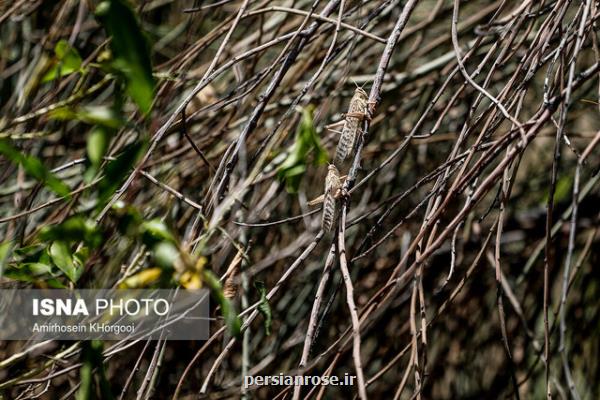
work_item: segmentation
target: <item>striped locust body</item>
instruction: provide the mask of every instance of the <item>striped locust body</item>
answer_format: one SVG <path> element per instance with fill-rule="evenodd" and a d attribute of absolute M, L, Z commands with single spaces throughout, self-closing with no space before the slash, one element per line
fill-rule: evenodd
<path fill-rule="evenodd" d="M 362 88 L 357 88 L 350 102 L 348 112 L 345 117 L 343 128 L 341 134 L 336 150 L 334 164 L 339 165 L 351 154 L 354 147 L 361 128 L 361 124 L 366 115 L 367 111 L 368 95 Z"/>
<path fill-rule="evenodd" d="M 325 182 L 325 188 L 323 202 L 322 222 L 321 227 L 325 232 L 331 231 L 336 217 L 337 207 L 337 198 L 339 197 L 339 193 L 342 188 L 342 185 L 338 169 L 331 163 L 328 168 L 328 173 Z"/>

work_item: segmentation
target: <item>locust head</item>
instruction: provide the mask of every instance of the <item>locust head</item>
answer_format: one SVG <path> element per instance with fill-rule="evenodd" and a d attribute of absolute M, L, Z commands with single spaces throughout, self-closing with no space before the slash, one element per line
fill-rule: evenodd
<path fill-rule="evenodd" d="M 358 95 L 365 99 L 369 98 L 368 97 L 368 95 L 364 89 L 360 87 L 357 87 L 355 91 L 355 95 Z"/>

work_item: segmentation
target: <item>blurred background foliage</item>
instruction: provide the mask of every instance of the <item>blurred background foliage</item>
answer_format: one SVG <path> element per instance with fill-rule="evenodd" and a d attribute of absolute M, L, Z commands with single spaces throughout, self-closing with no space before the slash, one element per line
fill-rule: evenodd
<path fill-rule="evenodd" d="M 323 181 L 339 135 L 327 126 L 342 121 L 357 84 L 369 89 L 386 42 L 407 1 L 345 1 L 341 16 L 345 25 L 335 34 L 340 2 L 286 1 L 83 1 L 0 1 L 0 277 L 2 287 L 100 288 L 208 287 L 213 295 L 211 341 L 122 344 L 51 342 L 32 348 L 32 343 L 0 343 L 0 395 L 7 399 L 111 398 L 292 398 L 290 386 L 241 389 L 243 374 L 270 375 L 296 372 L 332 235 L 319 236 L 319 210 L 307 203 L 323 193 Z M 509 164 L 511 191 L 507 199 L 502 196 L 503 175 L 499 175 L 456 228 L 427 255 L 422 274 L 397 279 L 402 290 L 362 330 L 362 362 L 371 398 L 481 399 L 515 397 L 515 381 L 523 398 L 573 398 L 570 379 L 581 399 L 599 398 L 600 365 L 598 191 L 600 158 L 595 147 L 599 138 L 597 1 L 461 1 L 457 29 L 467 69 L 479 83 L 504 100 L 527 131 L 535 125 L 534 140 L 520 147 L 520 133 L 459 74 L 451 33 L 453 2 L 420 0 L 412 12 L 391 59 L 360 161 L 359 184 L 352 193 L 346 236 L 346 251 L 359 312 L 381 299 L 394 269 L 406 270 L 419 256 L 413 246 L 436 197 L 456 192 L 437 217 L 424 242 L 427 246 L 449 225 L 511 150 L 518 149 L 518 161 Z M 337 262 L 326 284 L 307 375 L 356 373 L 347 334 L 352 327 Z M 544 270 L 548 272 L 549 360 L 544 359 Z M 578 81 L 568 105 L 561 93 L 569 84 L 569 67 L 575 63 Z M 328 387 L 323 398 L 352 398 L 357 388 Z M 418 335 L 411 323 L 423 317 L 429 323 L 424 344 Z M 505 344 L 498 309 L 498 293 L 504 300 Z M 468 173 L 472 178 L 457 190 L 451 183 Z M 305 16 L 325 9 L 334 3 L 325 19 Z M 559 329 L 561 306 L 565 311 L 564 344 Z M 552 108 L 551 117 L 537 126 L 542 111 Z M 565 280 L 569 289 L 565 304 L 560 304 Z M 289 276 L 285 272 L 297 261 L 303 265 Z M 417 287 L 424 298 L 411 307 Z M 496 264 L 501 263 L 502 280 L 495 278 Z M 248 319 L 255 306 L 259 318 Z M 301 394 L 317 397 L 306 387 Z M 495 237 L 500 219 L 504 229 Z"/>

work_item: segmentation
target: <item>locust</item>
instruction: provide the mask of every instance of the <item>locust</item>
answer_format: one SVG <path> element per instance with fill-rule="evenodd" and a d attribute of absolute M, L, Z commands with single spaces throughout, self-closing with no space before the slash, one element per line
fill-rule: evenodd
<path fill-rule="evenodd" d="M 339 165 L 351 154 L 356 144 L 362 121 L 367 117 L 368 95 L 362 88 L 357 87 L 353 96 L 350 102 L 348 111 L 345 115 L 345 118 L 336 151 L 334 160 L 334 164 Z"/>
<path fill-rule="evenodd" d="M 323 206 L 321 227 L 326 232 L 331 231 L 332 227 L 333 227 L 337 211 L 338 201 L 337 201 L 342 191 L 342 181 L 340 177 L 339 172 L 336 166 L 332 164 L 329 164 L 328 171 L 325 181 L 325 187 L 323 197 Z"/>

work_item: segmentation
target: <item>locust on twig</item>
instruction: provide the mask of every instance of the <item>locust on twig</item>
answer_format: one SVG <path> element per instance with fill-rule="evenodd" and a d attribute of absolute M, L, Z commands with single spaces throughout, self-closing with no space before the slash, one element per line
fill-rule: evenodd
<path fill-rule="evenodd" d="M 328 172 L 325 181 L 325 188 L 323 196 L 323 204 L 322 221 L 321 226 L 323 230 L 327 232 L 331 230 L 335 220 L 337 209 L 337 200 L 341 194 L 342 190 L 342 181 L 340 177 L 339 172 L 335 165 L 329 163 Z"/>
<path fill-rule="evenodd" d="M 337 146 L 334 160 L 334 164 L 339 166 L 352 152 L 356 143 L 362 121 L 367 117 L 368 95 L 362 88 L 357 87 L 349 105 L 348 113 L 345 114 L 345 118 L 339 141 Z"/>

